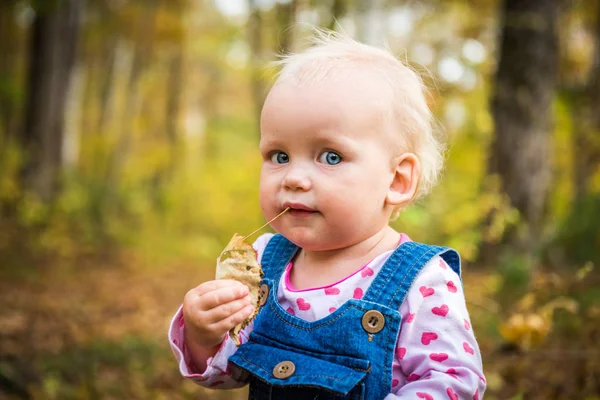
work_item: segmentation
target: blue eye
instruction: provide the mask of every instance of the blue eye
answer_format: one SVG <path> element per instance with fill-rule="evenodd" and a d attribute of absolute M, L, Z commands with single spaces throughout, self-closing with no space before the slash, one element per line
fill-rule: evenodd
<path fill-rule="evenodd" d="M 282 152 L 276 152 L 272 154 L 270 158 L 271 162 L 272 162 L 276 164 L 285 164 L 289 162 L 289 157 L 286 153 Z"/>
<path fill-rule="evenodd" d="M 332 165 L 336 165 L 342 162 L 342 157 L 338 154 L 334 152 L 330 151 L 325 151 L 319 156 L 318 161 L 325 164 Z"/>

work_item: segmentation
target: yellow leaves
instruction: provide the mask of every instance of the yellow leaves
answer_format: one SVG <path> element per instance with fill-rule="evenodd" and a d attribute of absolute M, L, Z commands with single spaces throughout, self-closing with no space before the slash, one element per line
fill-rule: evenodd
<path fill-rule="evenodd" d="M 525 350 L 538 346 L 543 341 L 550 331 L 551 327 L 551 321 L 543 318 L 539 315 L 534 313 L 524 314 L 519 313 L 513 315 L 506 321 L 501 324 L 500 328 L 500 332 L 503 338 L 508 342 L 516 345 Z"/>
<path fill-rule="evenodd" d="M 236 280 L 244 284 L 249 288 L 251 303 L 255 310 L 253 314 L 242 322 L 230 330 L 230 336 L 237 345 L 240 346 L 239 333 L 250 323 L 257 313 L 260 299 L 259 289 L 263 273 L 260 265 L 257 260 L 257 254 L 253 247 L 243 239 L 245 238 L 235 233 L 231 240 L 217 259 L 216 279 L 231 279 Z"/>
<path fill-rule="evenodd" d="M 578 310 L 578 303 L 572 299 L 562 296 L 549 301 L 541 306 L 536 306 L 537 301 L 535 293 L 527 293 L 516 305 L 517 312 L 510 316 L 507 321 L 501 323 L 499 330 L 503 338 L 508 342 L 515 345 L 524 350 L 528 350 L 540 346 L 553 328 L 553 319 L 554 311 L 558 309 L 562 309 L 575 314 Z"/>
<path fill-rule="evenodd" d="M 581 281 L 593 271 L 594 267 L 593 263 L 592 262 L 588 262 L 576 272 L 575 276 L 576 280 Z"/>

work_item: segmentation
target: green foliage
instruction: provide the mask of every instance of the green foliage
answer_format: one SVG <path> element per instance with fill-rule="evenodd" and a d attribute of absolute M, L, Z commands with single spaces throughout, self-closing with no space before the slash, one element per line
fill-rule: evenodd
<path fill-rule="evenodd" d="M 224 16 L 215 9 L 217 2 L 192 2 L 188 0 L 124 1 L 89 0 L 79 48 L 76 94 L 67 113 L 68 145 L 75 145 L 77 158 L 63 164 L 60 194 L 51 202 L 43 202 L 20 187 L 20 173 L 24 159 L 14 141 L 24 121 L 18 119 L 25 105 L 26 43 L 0 74 L 0 105 L 6 104 L 12 132 L 4 132 L 6 120 L 0 123 L 0 286 L 7 271 L 14 273 L 0 291 L 7 312 L 12 312 L 12 298 L 27 298 L 32 305 L 13 308 L 30 319 L 50 313 L 52 318 L 32 326 L 30 333 L 42 332 L 65 346 L 29 354 L 30 343 L 17 355 L 40 375 L 30 390 L 34 398 L 233 398 L 231 392 L 207 394 L 196 386 L 182 383 L 164 338 L 165 325 L 190 285 L 212 277 L 215 258 L 234 233 L 247 234 L 264 223 L 258 202 L 259 156 L 255 98 L 250 88 L 253 70 L 273 59 L 279 43 L 276 9 L 262 10 L 262 50 L 252 55 L 243 18 Z M 527 398 L 552 374 L 554 384 L 592 394 L 597 363 L 590 361 L 580 370 L 575 362 L 555 362 L 519 354 L 518 362 L 499 350 L 505 339 L 499 327 L 515 312 L 518 342 L 531 331 L 531 317 L 560 296 L 569 296 L 581 307 L 577 313 L 559 310 L 538 342 L 542 349 L 568 357 L 569 351 L 595 347 L 598 332 L 589 327 L 599 320 L 597 275 L 593 267 L 600 265 L 600 171 L 590 180 L 590 193 L 578 203 L 573 203 L 573 99 L 559 98 L 554 105 L 555 120 L 552 188 L 544 241 L 545 265 L 538 266 L 507 244 L 502 247 L 496 264 L 470 269 L 464 276 L 469 309 L 483 350 L 491 398 Z M 495 1 L 482 1 L 475 7 L 459 2 L 417 4 L 413 9 L 412 34 L 391 40 L 403 58 L 414 57 L 413 49 L 431 49 L 431 64 L 417 68 L 427 76 L 433 110 L 450 142 L 443 179 L 428 197 L 404 211 L 393 226 L 415 240 L 455 247 L 467 265 L 477 259 L 482 242 L 498 243 L 504 232 L 517 226 L 520 218 L 500 189 L 498 177 L 488 175 L 488 151 L 494 128 L 489 106 L 494 58 L 487 55 L 494 41 Z M 471 87 L 448 83 L 435 76 L 438 63 L 450 55 L 476 80 Z M 134 293 L 119 302 L 120 294 L 133 289 L 143 272 L 161 277 L 151 296 L 164 306 L 134 302 L 145 296 Z M 482 63 L 466 60 L 463 46 L 467 40 L 477 40 L 487 51 Z M 592 271 L 574 284 L 546 269 L 558 265 L 567 277 L 583 265 Z M 28 5 L 47 13 L 62 0 L 18 2 L 23 19 Z M 49 298 L 61 299 L 81 285 L 85 294 L 66 299 L 69 307 L 52 309 Z M 0 374 L 19 380 L 25 370 L 2 360 Z M 584 76 L 589 37 L 577 55 L 577 76 Z M 115 265 L 119 275 L 98 280 L 81 278 L 98 270 L 109 271 Z M 37 286 L 18 287 L 20 273 L 28 283 L 56 289 L 42 300 Z M 311 2 L 325 21 L 329 11 L 323 2 Z M 0 337 L 10 328 L 5 314 L 0 313 Z M 9 35 L 26 38 L 27 21 Z M 261 83 L 271 81 L 276 71 L 264 69 Z M 160 275 L 162 265 L 173 269 L 172 275 Z M 123 335 L 114 334 L 126 325 L 133 331 Z M 568 364 L 573 380 L 561 375 Z M 146 323 L 133 319 L 147 311 Z M 117 285 L 126 277 L 131 280 L 124 288 Z M 307 27 L 298 27 L 295 33 L 307 34 Z M 79 321 L 81 314 L 97 319 Z M 529 309 L 518 309 L 525 298 Z M 156 320 L 165 322 L 158 333 Z"/>
<path fill-rule="evenodd" d="M 502 253 L 499 262 L 499 270 L 502 277 L 502 286 L 499 298 L 511 302 L 525 293 L 528 287 L 531 277 L 532 272 L 531 259 L 523 255 L 513 253 L 509 251 L 506 251 Z"/>
<path fill-rule="evenodd" d="M 459 130 L 448 129 L 446 133 L 451 139 L 444 174 L 440 183 L 425 200 L 404 212 L 395 224 L 397 228 L 408 233 L 413 240 L 442 244 L 458 249 L 463 260 L 470 261 L 477 259 L 479 247 L 483 241 L 496 242 L 501 238 L 503 231 L 518 221 L 518 214 L 510 205 L 505 195 L 501 193 L 497 177 L 488 175 L 487 168 L 488 140 L 491 134 L 491 123 L 489 111 L 484 100 L 487 96 L 487 91 L 483 86 L 462 99 L 469 110 L 469 114 L 464 126 Z M 445 101 L 450 104 L 452 98 Z"/>
<path fill-rule="evenodd" d="M 600 194 L 591 194 L 573 205 L 570 212 L 561 224 L 557 237 L 550 245 L 550 254 L 555 254 L 556 250 L 552 251 L 552 247 L 557 247 L 563 254 L 568 255 L 568 259 L 580 265 L 586 262 L 593 262 L 596 266 L 600 265 L 600 220 Z"/>

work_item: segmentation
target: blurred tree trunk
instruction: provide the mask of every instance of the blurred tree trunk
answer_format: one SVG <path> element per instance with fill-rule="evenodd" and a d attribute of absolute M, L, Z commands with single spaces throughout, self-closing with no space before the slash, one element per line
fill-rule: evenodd
<path fill-rule="evenodd" d="M 143 10 L 132 23 L 132 37 L 134 41 L 133 59 L 128 78 L 125 105 L 126 114 L 119 133 L 115 148 L 110 158 L 107 173 L 108 197 L 111 198 L 118 186 L 123 167 L 131 150 L 132 134 L 135 130 L 135 120 L 139 113 L 140 105 L 140 95 L 139 81 L 150 61 L 152 53 L 155 29 L 157 5 L 157 0 L 149 0 L 141 4 Z"/>
<path fill-rule="evenodd" d="M 17 40 L 19 31 L 15 16 L 15 10 L 16 0 L 0 1 L 0 171 L 8 171 L 10 161 L 9 152 L 14 145 L 16 133 L 18 129 L 17 124 L 20 120 L 18 113 L 20 103 L 19 88 L 22 83 L 21 76 L 17 73 L 22 52 L 19 50 L 21 43 Z M 3 195 L 0 199 L 0 219 L 5 215 L 14 214 L 15 204 Z"/>
<path fill-rule="evenodd" d="M 505 0 L 503 7 L 502 26 L 499 60 L 495 80 L 495 88 L 492 99 L 492 112 L 494 120 L 494 137 L 491 145 L 489 173 L 499 175 L 503 192 L 507 194 L 512 204 L 520 213 L 522 230 L 509 230 L 504 239 L 518 245 L 527 252 L 533 250 L 543 222 L 551 175 L 550 148 L 552 131 L 551 108 L 557 82 L 558 50 L 557 24 L 561 0 Z"/>
<path fill-rule="evenodd" d="M 100 103 L 98 113 L 98 133 L 103 134 L 107 128 L 108 121 L 113 117 L 113 102 L 112 102 L 114 86 L 113 84 L 115 69 L 116 54 L 118 46 L 117 34 L 110 34 L 104 47 L 103 56 L 99 61 L 100 64 L 104 66 L 101 79 L 102 83 L 100 89 Z"/>
<path fill-rule="evenodd" d="M 183 78 L 184 54 L 183 55 L 184 37 L 183 14 L 184 4 L 181 2 L 171 2 L 171 11 L 176 17 L 178 25 L 174 39 L 172 43 L 172 53 L 169 62 L 169 69 L 166 92 L 167 92 L 166 115 L 166 131 L 170 155 L 166 175 L 167 179 L 171 178 L 175 169 L 176 164 L 181 157 L 180 150 L 180 131 L 179 127 Z M 162 185 L 163 178 L 159 177 L 156 180 Z"/>
<path fill-rule="evenodd" d="M 183 52 L 184 40 L 183 11 L 185 5 L 181 2 L 171 1 L 170 11 L 175 17 L 178 24 L 174 34 L 174 37 L 171 43 L 172 51 L 169 63 L 169 70 L 167 84 L 167 97 L 166 112 L 167 136 L 172 152 L 172 156 L 176 158 L 175 150 L 178 140 L 178 124 L 181 105 L 182 79 L 184 60 Z"/>
<path fill-rule="evenodd" d="M 589 180 L 600 165 L 600 1 L 596 1 L 595 47 L 592 64 L 587 81 L 582 85 L 571 90 L 573 99 L 573 131 L 574 177 L 575 204 L 579 204 L 589 193 Z"/>
<path fill-rule="evenodd" d="M 220 116 L 219 105 L 222 96 L 223 88 L 224 74 L 222 68 L 211 62 L 207 62 L 203 68 L 207 78 L 207 83 L 200 100 L 201 108 L 206 116 L 205 139 L 201 157 L 209 159 L 217 156 L 218 152 L 218 133 L 217 128 Z"/>
<path fill-rule="evenodd" d="M 261 69 L 263 66 L 263 22 L 260 10 L 257 6 L 255 0 L 249 0 L 250 16 L 247 23 L 248 39 L 251 52 L 250 63 L 251 85 L 251 91 L 255 113 L 257 132 L 257 137 L 260 137 L 260 118 L 262 107 L 266 94 L 266 88 L 262 79 Z"/>
<path fill-rule="evenodd" d="M 548 258 L 557 268 L 567 265 L 580 266 L 589 262 L 600 266 L 600 254 L 598 250 L 600 243 L 600 232 L 598 228 L 600 213 L 600 192 L 597 186 L 592 183 L 600 170 L 600 0 L 574 4 L 574 12 L 596 16 L 591 27 L 585 27 L 591 31 L 594 42 L 594 50 L 591 56 L 591 63 L 585 76 L 578 75 L 575 79 L 565 74 L 561 89 L 571 113 L 571 134 L 573 198 L 565 218 L 557 225 L 559 229 L 551 244 L 547 249 Z M 569 46 L 571 42 L 567 40 L 565 46 Z M 573 60 L 563 59 L 567 63 Z"/>
<path fill-rule="evenodd" d="M 25 125 L 20 142 L 25 152 L 26 160 L 22 173 L 23 186 L 45 201 L 49 201 L 56 195 L 59 188 L 57 179 L 62 162 L 63 133 L 67 92 L 74 63 L 80 16 L 83 4 L 80 0 L 64 0 L 52 6 L 48 5 L 37 10 L 32 27 L 30 47 L 27 104 L 25 114 Z"/>
<path fill-rule="evenodd" d="M 176 48 L 169 63 L 169 74 L 167 92 L 168 93 L 166 111 L 166 128 L 169 144 L 172 148 L 175 147 L 178 141 L 178 124 L 181 101 L 182 79 L 183 57 L 181 46 L 181 42 Z"/>
<path fill-rule="evenodd" d="M 17 106 L 17 85 L 15 73 L 17 60 L 19 49 L 18 50 L 19 41 L 16 40 L 18 28 L 16 23 L 15 10 L 16 1 L 5 0 L 0 2 L 0 109 L 0 135 L 4 134 L 6 139 L 13 136 L 14 132 L 15 119 Z M 7 147 L 2 146 L 4 150 Z M 4 138 L 0 138 L 0 142 Z"/>

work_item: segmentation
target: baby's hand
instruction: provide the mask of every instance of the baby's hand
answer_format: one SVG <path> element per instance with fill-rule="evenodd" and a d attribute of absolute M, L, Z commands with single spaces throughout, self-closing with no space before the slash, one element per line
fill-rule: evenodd
<path fill-rule="evenodd" d="M 185 324 L 185 335 L 186 343 L 191 347 L 201 347 L 207 350 L 221 344 L 227 332 L 235 326 L 239 324 L 253 313 L 248 287 L 235 280 L 218 280 L 208 281 L 189 291 L 186 295 L 183 302 L 183 312 Z"/>

